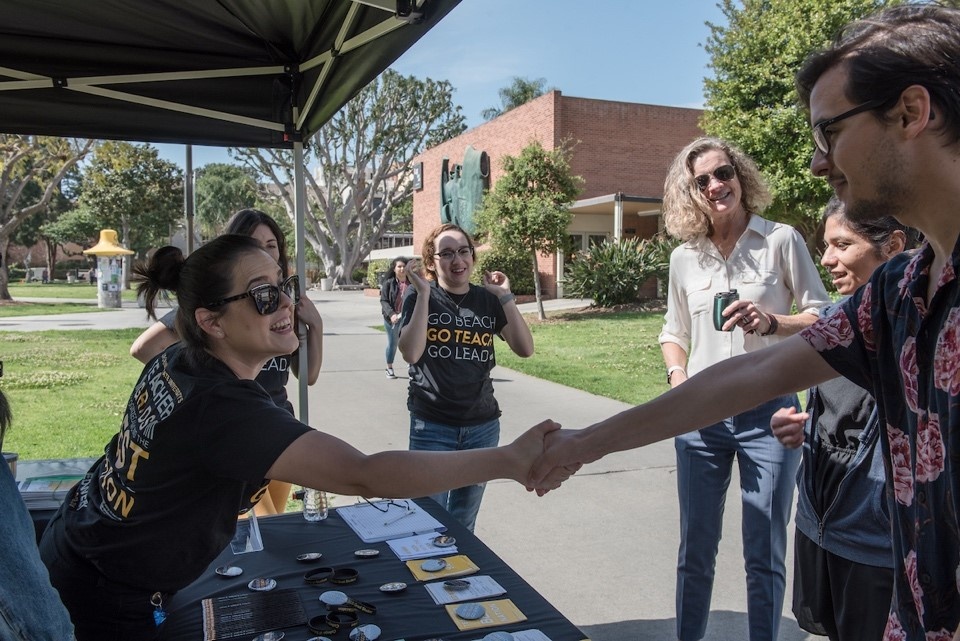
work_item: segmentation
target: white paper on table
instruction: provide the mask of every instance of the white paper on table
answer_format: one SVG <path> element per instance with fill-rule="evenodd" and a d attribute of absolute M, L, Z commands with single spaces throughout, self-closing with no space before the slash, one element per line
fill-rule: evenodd
<path fill-rule="evenodd" d="M 459 590 L 450 590 L 444 587 L 444 581 L 435 581 L 424 586 L 437 605 L 442 605 L 503 595 L 507 592 L 491 577 L 484 575 L 475 575 L 460 579 L 470 584 L 467 588 Z"/>
<path fill-rule="evenodd" d="M 439 547 L 433 544 L 433 540 L 438 536 L 438 531 L 429 533 L 388 540 L 387 544 L 398 557 L 402 561 L 428 558 L 436 556 L 445 556 L 459 553 L 456 546 Z"/>

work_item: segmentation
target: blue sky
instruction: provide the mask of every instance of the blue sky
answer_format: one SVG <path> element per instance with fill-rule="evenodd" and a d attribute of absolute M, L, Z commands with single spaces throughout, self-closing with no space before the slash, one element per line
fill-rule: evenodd
<path fill-rule="evenodd" d="M 548 87 L 555 88 L 569 96 L 685 107 L 703 106 L 703 78 L 709 75 L 708 58 L 703 46 L 710 32 L 705 22 L 723 24 L 725 19 L 713 0 L 672 0 L 668 2 L 637 0 L 464 0 L 392 66 L 402 74 L 449 81 L 455 89 L 454 102 L 462 107 L 468 126 L 482 124 L 481 110 L 500 105 L 498 90 L 508 85 L 515 76 L 533 79 L 544 78 Z M 193 146 L 193 161 L 195 168 L 211 162 L 230 162 L 225 149 Z M 180 145 L 157 145 L 162 156 L 183 166 L 186 147 Z"/>

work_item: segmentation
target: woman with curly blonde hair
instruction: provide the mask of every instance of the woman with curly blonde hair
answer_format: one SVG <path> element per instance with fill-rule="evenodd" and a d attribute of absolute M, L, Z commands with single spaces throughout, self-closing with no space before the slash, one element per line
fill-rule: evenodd
<path fill-rule="evenodd" d="M 770 345 L 812 324 L 829 299 L 802 237 L 791 227 L 759 216 L 772 200 L 758 167 L 746 154 L 722 139 L 704 137 L 691 142 L 674 160 L 665 180 L 663 210 L 667 231 L 684 242 L 671 253 L 667 313 L 659 339 L 671 388 L 716 362 Z M 780 446 L 770 429 L 770 418 L 777 409 L 787 406 L 798 407 L 798 398 L 793 394 L 775 399 L 713 425 L 675 438 L 681 529 L 676 595 L 678 640 L 695 641 L 705 636 L 726 493 L 736 458 L 741 486 L 743 547 L 747 577 L 750 641 L 776 640 L 785 588 L 786 531 L 791 511 L 794 480 L 800 456 Z M 714 312 L 715 298 L 722 292 L 729 301 Z M 800 312 L 791 315 L 794 304 Z"/>

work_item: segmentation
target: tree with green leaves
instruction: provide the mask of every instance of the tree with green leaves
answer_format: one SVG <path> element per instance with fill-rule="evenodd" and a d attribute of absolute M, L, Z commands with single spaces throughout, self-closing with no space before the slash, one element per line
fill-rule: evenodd
<path fill-rule="evenodd" d="M 819 215 L 830 194 L 830 185 L 810 174 L 809 165 L 813 151 L 808 115 L 799 107 L 793 80 L 795 72 L 810 53 L 827 45 L 842 26 L 853 19 L 862 17 L 882 7 L 900 3 L 880 0 L 722 0 L 720 6 L 726 19 L 726 25 L 708 24 L 711 33 L 705 46 L 714 76 L 705 80 L 706 111 L 700 125 L 708 134 L 729 140 L 752 156 L 770 183 L 775 202 L 765 211 L 768 217 L 794 226 L 805 238 L 811 253 L 815 254 Z"/>
<path fill-rule="evenodd" d="M 488 238 L 495 247 L 512 248 L 525 252 L 529 257 L 533 275 L 539 319 L 545 319 L 537 259 L 538 254 L 555 254 L 563 245 L 572 217 L 569 208 L 580 192 L 583 179 L 570 173 L 571 145 L 565 141 L 555 149 L 547 150 L 538 142 L 531 143 L 516 157 L 505 155 L 501 160 L 504 173 L 484 199 L 481 209 L 475 214 L 475 221 L 481 236 Z"/>
<path fill-rule="evenodd" d="M 75 209 L 79 194 L 80 174 L 79 168 L 75 165 L 66 173 L 46 207 L 21 223 L 11 240 L 18 245 L 29 248 L 39 242 L 43 244 L 46 251 L 46 269 L 53 279 L 59 251 L 65 242 L 70 242 L 74 239 L 65 240 L 57 236 L 54 225 L 59 219 Z M 39 186 L 30 191 L 39 192 Z M 52 235 L 49 230 L 55 230 Z"/>
<path fill-rule="evenodd" d="M 98 143 L 88 165 L 84 169 L 80 206 L 89 211 L 98 222 L 100 227 L 117 230 L 122 245 L 142 257 L 149 249 L 169 244 L 172 228 L 180 220 L 182 209 L 182 172 L 177 165 L 160 158 L 157 149 L 149 145 L 138 145 L 117 141 L 107 141 Z M 124 284 L 129 287 L 129 261 L 124 261 Z"/>
<path fill-rule="evenodd" d="M 501 102 L 501 107 L 491 107 L 483 110 L 480 115 L 487 121 L 491 120 L 548 92 L 545 78 L 530 79 L 516 76 L 507 87 L 501 88 L 498 92 Z"/>
<path fill-rule="evenodd" d="M 231 216 L 239 210 L 256 206 L 258 190 L 256 176 L 248 167 L 227 163 L 210 163 L 198 170 L 195 187 L 196 193 L 196 204 L 195 219 L 203 236 L 208 239 L 220 234 Z"/>
<path fill-rule="evenodd" d="M 33 215 L 45 209 L 52 198 L 65 174 L 87 154 L 93 145 L 93 141 L 34 136 L 0 134 L 0 300 L 11 300 L 8 286 L 7 251 L 12 238 L 21 223 Z"/>
<path fill-rule="evenodd" d="M 413 193 L 413 157 L 424 150 L 461 134 L 466 128 L 461 108 L 452 103 L 452 86 L 446 81 L 421 80 L 388 70 L 361 91 L 316 132 L 305 151 L 305 164 L 318 168 L 315 173 L 306 172 L 308 211 L 304 218 L 305 238 L 321 261 L 325 274 L 341 284 L 352 284 L 355 270 L 385 233 L 393 229 L 394 214 Z M 261 192 L 260 197 L 278 199 L 285 207 L 290 218 L 294 221 L 294 166 L 292 152 L 273 149 L 234 149 L 233 155 L 265 179 L 271 189 Z"/>

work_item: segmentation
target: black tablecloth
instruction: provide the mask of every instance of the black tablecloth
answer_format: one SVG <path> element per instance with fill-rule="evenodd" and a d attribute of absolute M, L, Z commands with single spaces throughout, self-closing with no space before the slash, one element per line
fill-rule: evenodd
<path fill-rule="evenodd" d="M 421 583 L 416 581 L 405 564 L 399 560 L 386 543 L 364 544 L 334 511 L 321 523 L 308 523 L 297 513 L 258 519 L 265 550 L 235 556 L 228 548 L 213 562 L 203 576 L 173 597 L 167 605 L 168 618 L 161 631 L 163 641 L 198 641 L 203 639 L 200 601 L 207 598 L 248 592 L 247 584 L 252 578 L 267 577 L 277 580 L 277 589 L 297 589 L 308 619 L 327 611 L 317 598 L 325 590 L 340 590 L 353 599 L 376 604 L 376 615 L 360 614 L 360 623 L 374 623 L 382 628 L 382 641 L 401 639 L 416 641 L 435 637 L 450 641 L 466 641 L 478 639 L 495 630 L 516 631 L 537 628 L 553 641 L 581 641 L 585 636 L 480 540 L 452 519 L 439 505 L 428 499 L 418 499 L 417 503 L 444 524 L 457 541 L 458 553 L 467 555 L 480 569 L 477 575 L 489 575 L 506 590 L 506 594 L 495 599 L 510 598 L 528 620 L 505 627 L 491 627 L 461 633 L 442 606 L 435 604 Z M 345 585 L 324 584 L 315 586 L 304 583 L 303 573 L 321 566 L 358 569 L 360 578 L 354 583 Z M 305 626 L 284 629 L 284 641 L 304 641 L 314 636 Z M 222 565 L 236 565 L 244 570 L 239 577 L 225 578 L 215 574 L 214 569 Z M 381 594 L 378 586 L 395 581 L 407 583 L 408 589 L 398 594 Z M 298 563 L 296 556 L 306 552 L 321 552 L 324 558 L 313 564 Z M 382 553 L 374 559 L 357 559 L 352 552 L 362 548 L 378 549 Z M 335 641 L 347 639 L 347 632 L 341 631 L 330 637 Z"/>

